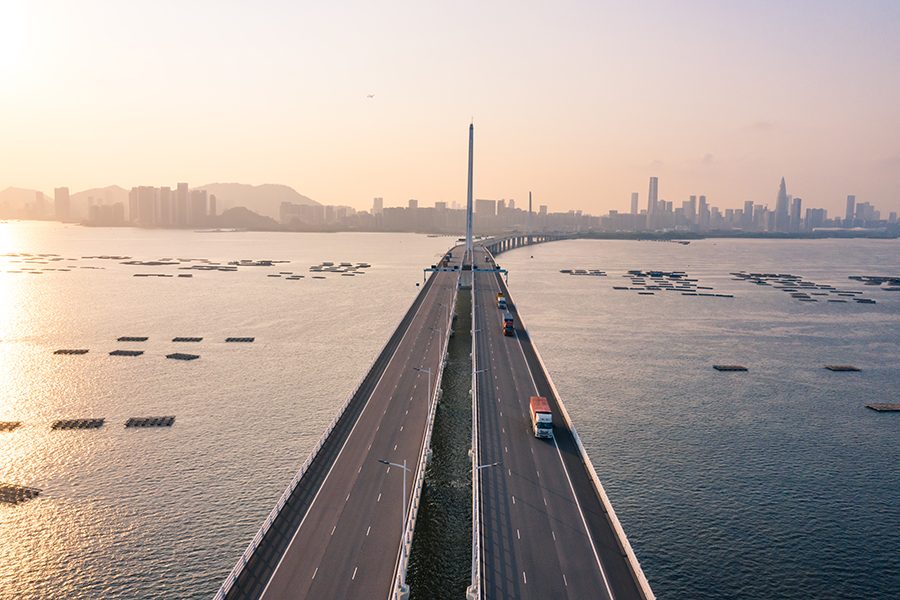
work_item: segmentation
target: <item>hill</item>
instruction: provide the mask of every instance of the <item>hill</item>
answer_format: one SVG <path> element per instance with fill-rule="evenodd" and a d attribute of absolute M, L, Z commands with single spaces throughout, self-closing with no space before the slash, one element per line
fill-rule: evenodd
<path fill-rule="evenodd" d="M 319 203 L 299 193 L 289 186 L 276 184 L 265 184 L 256 186 L 237 183 L 212 183 L 198 187 L 217 197 L 217 212 L 222 212 L 235 207 L 245 207 L 252 211 L 275 219 L 279 219 L 279 210 L 281 202 L 289 202 L 302 205 L 318 205 Z"/>
<path fill-rule="evenodd" d="M 218 228 L 241 229 L 245 229 L 257 231 L 275 231 L 283 229 L 274 219 L 256 213 L 244 207 L 236 207 L 227 210 L 220 214 L 210 220 L 210 224 Z"/>

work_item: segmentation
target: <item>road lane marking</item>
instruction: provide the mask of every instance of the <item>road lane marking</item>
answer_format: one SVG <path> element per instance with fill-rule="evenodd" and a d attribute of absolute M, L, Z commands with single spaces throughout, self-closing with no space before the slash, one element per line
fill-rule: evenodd
<path fill-rule="evenodd" d="M 516 531 L 517 533 L 517 539 L 521 540 L 520 531 L 517 527 Z"/>
<path fill-rule="evenodd" d="M 382 493 L 379 493 L 378 497 L 376 501 L 376 502 L 380 502 L 381 496 L 382 498 Z"/>
<path fill-rule="evenodd" d="M 563 578 L 565 587 L 568 587 L 567 580 L 565 573 L 563 573 Z"/>
<path fill-rule="evenodd" d="M 516 503 L 516 500 L 514 494 L 512 497 L 512 502 L 515 506 Z"/>
<path fill-rule="evenodd" d="M 315 579 L 316 573 L 317 575 L 318 567 L 316 567 L 313 574 L 311 579 Z"/>
<path fill-rule="evenodd" d="M 394 449 L 395 452 L 397 450 L 398 444 L 395 444 Z"/>
<path fill-rule="evenodd" d="M 332 530 L 331 535 L 333 536 L 336 529 L 336 525 L 335 525 Z"/>
<path fill-rule="evenodd" d="M 551 531 L 551 534 L 554 541 L 556 541 L 555 531 Z"/>
<path fill-rule="evenodd" d="M 526 573 L 523 569 L 522 575 L 523 573 L 523 583 L 526 584 L 527 584 L 527 578 Z"/>
<path fill-rule="evenodd" d="M 569 474 L 560 449 L 554 435 L 552 438 L 559 460 L 567 479 L 572 497 L 582 521 L 583 526 L 588 539 L 606 589 L 610 599 L 614 600 L 615 597 L 612 592 L 609 582 L 598 553 L 594 540 L 592 536 Z M 521 339 L 516 331 L 516 339 L 521 353 L 530 377 L 536 394 L 539 393 L 530 365 L 528 362 Z M 536 471 L 539 478 L 540 472 Z"/>
<path fill-rule="evenodd" d="M 357 573 L 358 567 L 355 567 L 352 576 L 351 580 L 355 580 L 356 575 Z"/>
<path fill-rule="evenodd" d="M 350 495 L 351 495 L 349 492 L 346 498 L 345 502 L 349 501 Z"/>
<path fill-rule="evenodd" d="M 300 532 L 303 525 L 330 477 L 343 452 L 356 429 L 371 401 L 388 371 L 390 366 L 407 337 L 417 319 L 419 313 L 431 292 L 431 287 L 417 307 L 413 315 L 378 379 L 368 396 L 350 431 L 344 441 L 319 488 L 296 529 L 286 549 L 282 554 L 260 595 L 260 599 L 265 597 L 271 583 Z M 405 320 L 405 314 L 400 324 Z M 417 301 L 417 297 L 413 304 Z"/>
<path fill-rule="evenodd" d="M 369 534 L 371 529 L 371 526 L 369 526 L 367 527 L 366 536 L 370 535 Z"/>

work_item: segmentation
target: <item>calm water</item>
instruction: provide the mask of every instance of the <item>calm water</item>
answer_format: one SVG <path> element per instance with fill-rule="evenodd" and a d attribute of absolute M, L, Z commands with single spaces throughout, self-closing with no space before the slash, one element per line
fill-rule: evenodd
<path fill-rule="evenodd" d="M 220 233 L 85 228 L 46 223 L 0 223 L 0 253 L 57 254 L 64 259 L 43 264 L 8 256 L 0 257 L 0 420 L 24 422 L 18 430 L 0 433 L 0 481 L 43 488 L 41 498 L 16 506 L 0 504 L 0 598 L 208 598 L 213 594 L 345 398 L 363 376 L 414 297 L 425 266 L 452 244 L 454 240 L 413 235 Z M 215 260 L 270 259 L 291 261 L 271 268 L 249 267 L 233 272 L 182 271 L 174 267 L 127 266 L 113 260 L 81 258 L 99 255 L 125 255 L 142 260 L 178 257 Z M 323 261 L 372 263 L 365 276 L 309 279 L 308 267 Z M 92 431 L 49 431 L 53 419 L 105 416 L 106 427 Z M 170 414 L 178 417 L 172 429 L 124 430 L 127 417 Z M 202 355 L 194 362 L 167 361 L 164 355 L 178 350 Z M 134 273 L 194 273 L 192 278 L 135 278 Z M 108 356 L 116 348 L 146 350 L 137 358 Z M 90 348 L 85 356 L 54 356 L 54 349 Z M 294 282 L 266 275 L 291 270 L 307 277 Z M 224 344 L 227 336 L 256 336 L 253 344 Z M 174 336 L 203 336 L 200 344 L 172 344 Z M 151 337 L 148 343 L 116 343 L 122 335 Z M 70 271 L 9 272 L 63 268 Z"/>
<path fill-rule="evenodd" d="M 769 241 L 703 240 L 684 246 L 668 243 L 613 241 L 570 241 L 517 250 L 498 257 L 511 272 L 509 285 L 584 441 L 655 592 L 662 598 L 848 598 L 900 598 L 900 471 L 897 460 L 900 437 L 900 413 L 876 413 L 863 407 L 868 402 L 900 402 L 900 292 L 882 291 L 847 280 L 848 275 L 900 275 L 900 244 L 896 241 Z M 865 292 L 877 305 L 797 302 L 784 292 L 731 279 L 731 270 L 788 272 L 822 284 Z M 734 298 L 691 297 L 661 290 L 651 297 L 612 288 L 631 283 L 621 275 L 632 269 L 684 270 L 717 293 L 734 294 Z M 567 268 L 602 269 L 608 277 L 576 277 L 558 273 Z M 749 373 L 718 373 L 710 366 L 719 363 L 744 364 Z M 852 364 L 864 369 L 859 373 L 833 373 L 823 369 L 824 364 Z"/>

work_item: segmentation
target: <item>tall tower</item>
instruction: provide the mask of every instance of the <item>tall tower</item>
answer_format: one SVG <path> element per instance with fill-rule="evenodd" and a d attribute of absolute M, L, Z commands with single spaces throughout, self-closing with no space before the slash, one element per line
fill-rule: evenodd
<path fill-rule="evenodd" d="M 527 223 L 526 227 L 528 234 L 528 243 L 531 244 L 532 242 L 532 192 L 529 190 L 528 208 Z"/>
<path fill-rule="evenodd" d="M 470 265 L 474 263 L 473 250 L 473 150 L 474 124 L 470 122 L 469 132 L 468 155 L 468 174 L 467 197 L 466 228 L 466 257 L 463 261 L 468 260 Z"/>
<path fill-rule="evenodd" d="M 776 206 L 775 219 L 775 230 L 781 232 L 786 232 L 789 228 L 789 198 L 786 189 L 785 180 L 783 176 L 780 183 Z"/>

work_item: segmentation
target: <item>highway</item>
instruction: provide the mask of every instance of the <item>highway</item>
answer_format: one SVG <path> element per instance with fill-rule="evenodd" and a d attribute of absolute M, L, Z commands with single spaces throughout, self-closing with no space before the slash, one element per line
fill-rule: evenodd
<path fill-rule="evenodd" d="M 402 515 L 402 469 L 378 463 L 380 459 L 408 465 L 406 498 L 409 502 L 423 445 L 431 396 L 429 377 L 423 370 L 431 369 L 432 389 L 437 381 L 448 324 L 448 310 L 452 311 L 458 272 L 436 272 L 422 293 L 423 297 L 392 355 L 378 378 L 322 481 L 260 594 L 255 592 L 245 595 L 268 599 L 297 598 L 389 598 L 400 555 Z"/>
<path fill-rule="evenodd" d="M 478 469 L 480 496 L 481 597 L 487 599 L 605 598 L 621 600 L 645 598 L 593 484 L 573 436 L 562 418 L 548 379 L 521 324 L 514 304 L 509 305 L 516 321 L 516 336 L 503 336 L 501 329 L 502 311 L 496 307 L 496 295 L 501 289 L 509 295 L 496 272 L 475 272 L 475 328 L 478 436 L 478 465 L 501 464 Z M 554 439 L 537 439 L 532 434 L 529 413 L 529 397 L 536 395 L 547 397 L 554 415 Z M 477 268 L 490 268 L 484 248 L 476 248 Z"/>

